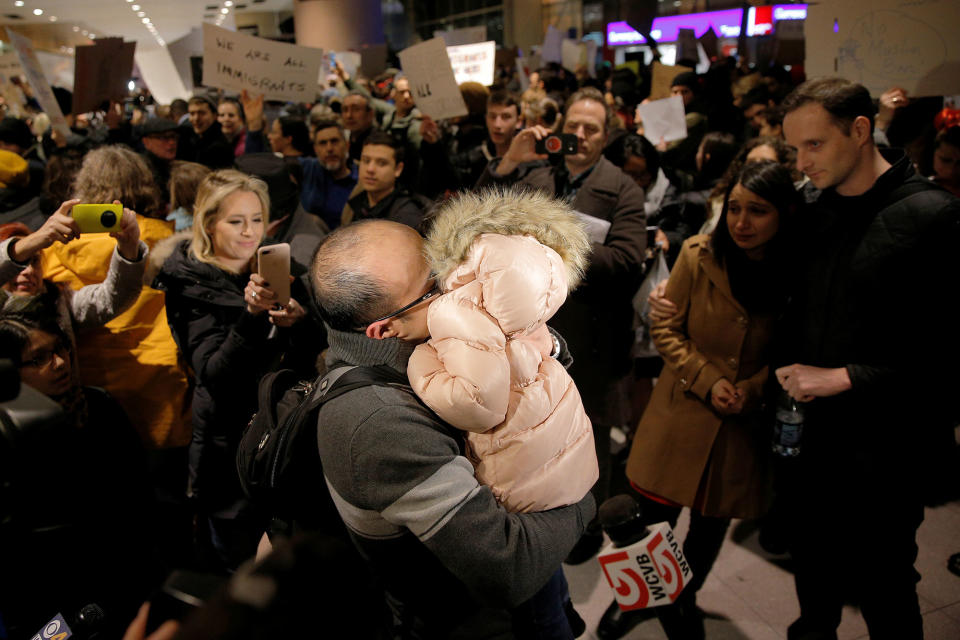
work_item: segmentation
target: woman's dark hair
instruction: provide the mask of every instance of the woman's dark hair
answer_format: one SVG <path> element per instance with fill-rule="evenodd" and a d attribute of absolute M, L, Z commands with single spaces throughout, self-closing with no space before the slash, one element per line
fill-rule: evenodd
<path fill-rule="evenodd" d="M 22 364 L 22 353 L 29 343 L 30 334 L 36 330 L 45 331 L 69 344 L 69 338 L 57 322 L 56 310 L 44 296 L 10 296 L 0 312 L 0 359 L 10 359 L 18 369 Z"/>
<path fill-rule="evenodd" d="M 951 126 L 941 131 L 936 135 L 934 149 L 939 148 L 940 145 L 945 144 L 952 146 L 960 150 L 960 126 Z"/>
<path fill-rule="evenodd" d="M 284 137 L 290 137 L 292 146 L 303 155 L 310 156 L 314 155 L 314 150 L 310 137 L 308 127 L 304 119 L 290 116 L 281 116 L 279 120 L 281 132 Z"/>
<path fill-rule="evenodd" d="M 710 197 L 720 197 L 727 193 L 731 186 L 740 174 L 746 162 L 747 157 L 751 151 L 762 146 L 767 146 L 773 149 L 777 157 L 777 162 L 790 171 L 794 181 L 799 181 L 802 177 L 796 167 L 796 149 L 786 144 L 782 139 L 773 137 L 756 137 L 747 141 L 731 162 L 727 170 L 710 195 Z"/>
<path fill-rule="evenodd" d="M 762 161 L 744 165 L 733 183 L 729 185 L 725 195 L 721 214 L 712 236 L 711 243 L 714 257 L 721 265 L 733 255 L 740 251 L 731 237 L 726 222 L 730 195 L 734 187 L 739 184 L 757 196 L 771 203 L 777 211 L 779 216 L 778 230 L 765 252 L 765 260 L 779 261 L 785 257 L 782 249 L 784 236 L 789 234 L 796 211 L 801 203 L 801 196 L 795 187 L 791 172 L 778 163 L 771 161 Z"/>
<path fill-rule="evenodd" d="M 738 150 L 734 136 L 728 133 L 718 132 L 706 133 L 702 140 L 703 154 L 704 159 L 698 178 L 698 185 L 710 185 L 724 175 Z"/>

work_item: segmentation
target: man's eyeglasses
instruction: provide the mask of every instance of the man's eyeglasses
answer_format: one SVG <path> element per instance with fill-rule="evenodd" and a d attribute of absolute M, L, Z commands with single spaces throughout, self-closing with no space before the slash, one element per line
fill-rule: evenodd
<path fill-rule="evenodd" d="M 373 320 L 367 324 L 372 324 L 387 319 L 398 316 L 423 302 L 440 294 L 441 292 L 438 284 L 434 280 L 432 287 L 423 295 L 412 302 L 392 312 Z"/>

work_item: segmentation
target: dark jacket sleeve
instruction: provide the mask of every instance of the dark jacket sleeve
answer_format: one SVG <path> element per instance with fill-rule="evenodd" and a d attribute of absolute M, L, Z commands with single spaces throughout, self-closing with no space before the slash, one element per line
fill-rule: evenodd
<path fill-rule="evenodd" d="M 615 281 L 633 286 L 638 285 L 646 246 L 646 217 L 644 207 L 644 198 L 642 190 L 631 180 L 621 173 L 619 192 L 616 197 L 615 208 L 610 218 L 611 225 L 603 245 L 595 243 L 585 278 L 588 282 Z"/>
<path fill-rule="evenodd" d="M 260 371 L 264 362 L 270 361 L 272 354 L 265 347 L 271 325 L 266 314 L 252 315 L 244 309 L 232 325 L 225 325 L 220 317 L 203 308 L 190 309 L 187 325 L 186 347 L 190 363 L 196 374 L 198 382 L 213 391 L 228 389 L 239 376 L 249 376 L 251 370 Z"/>

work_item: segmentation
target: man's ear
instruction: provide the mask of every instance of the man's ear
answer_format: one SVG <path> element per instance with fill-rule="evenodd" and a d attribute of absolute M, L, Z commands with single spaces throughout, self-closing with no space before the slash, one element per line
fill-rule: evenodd
<path fill-rule="evenodd" d="M 395 178 L 399 178 L 403 171 L 404 166 L 404 162 L 400 162 L 396 164 L 395 173 Z"/>
<path fill-rule="evenodd" d="M 365 333 L 368 338 L 379 340 L 389 338 L 396 336 L 397 332 L 394 326 L 393 318 L 389 318 L 384 320 L 379 321 L 369 324 L 366 328 Z"/>
<path fill-rule="evenodd" d="M 857 116 L 852 123 L 852 133 L 856 138 L 858 143 L 861 144 L 872 140 L 872 136 L 869 118 L 862 116 Z"/>

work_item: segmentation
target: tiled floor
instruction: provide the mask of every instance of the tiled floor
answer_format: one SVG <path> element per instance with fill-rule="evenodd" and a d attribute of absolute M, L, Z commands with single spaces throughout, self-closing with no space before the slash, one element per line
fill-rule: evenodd
<path fill-rule="evenodd" d="M 785 637 L 787 627 L 799 614 L 794 590 L 792 574 L 776 559 L 765 553 L 757 544 L 757 533 L 742 523 L 732 525 L 716 565 L 698 596 L 698 603 L 708 614 L 705 626 L 708 640 L 772 640 Z M 946 561 L 950 555 L 960 551 L 960 501 L 926 509 L 925 520 L 918 533 L 919 553 L 916 565 L 923 578 L 918 586 L 926 640 L 960 640 L 960 578 L 946 570 Z M 571 594 L 578 611 L 588 624 L 588 631 L 582 638 L 595 639 L 596 624 L 612 598 L 596 560 L 576 566 L 565 566 Z M 858 611 L 850 606 L 844 610 L 843 620 L 838 632 L 840 640 L 850 640 L 867 637 L 866 627 Z M 655 619 L 638 626 L 626 636 L 626 640 L 662 640 L 666 638 Z M 687 526 L 684 514 L 678 524 L 678 533 L 682 537 Z"/>

